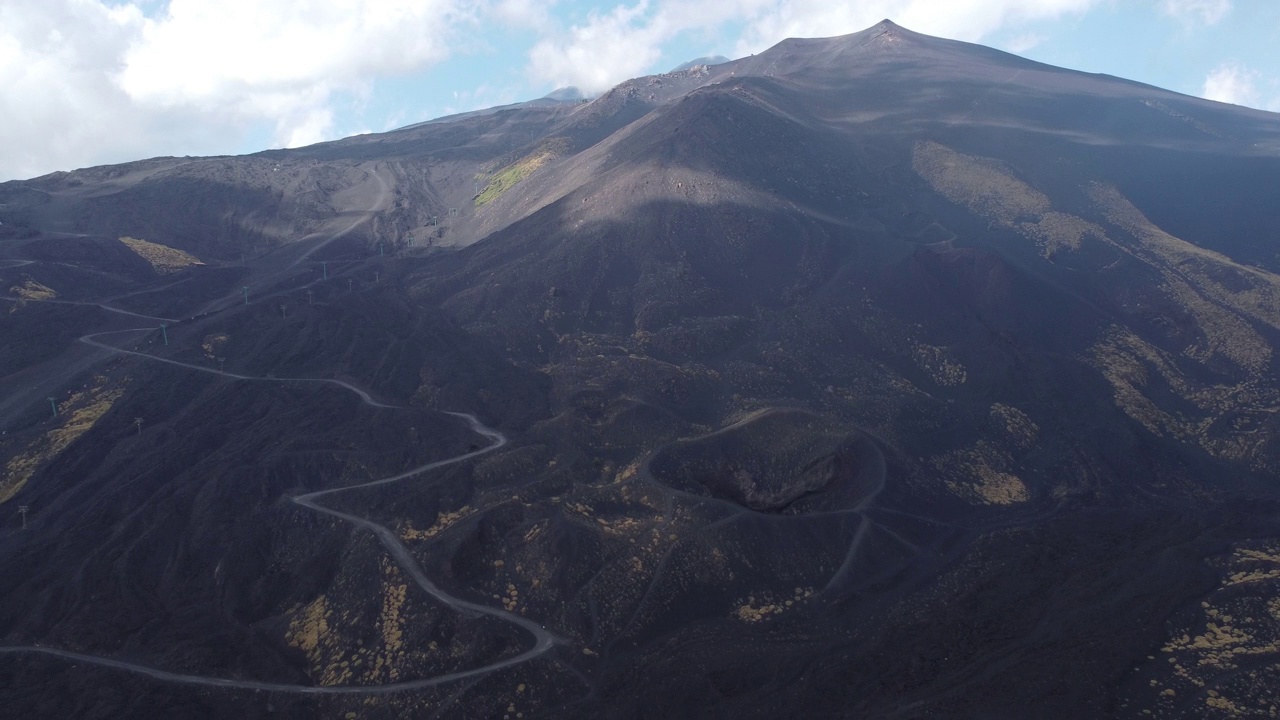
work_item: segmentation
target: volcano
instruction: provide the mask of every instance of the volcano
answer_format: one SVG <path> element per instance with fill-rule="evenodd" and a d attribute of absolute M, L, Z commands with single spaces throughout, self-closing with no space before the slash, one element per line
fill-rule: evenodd
<path fill-rule="evenodd" d="M 85 717 L 1228 717 L 1272 714 L 1280 681 L 1280 203 L 1280 116 L 1034 62 L 985 47 L 920 35 L 886 21 L 852 36 L 787 40 L 756 56 L 627 81 L 589 102 L 571 93 L 298 149 L 219 158 L 160 158 L 0 184 L 0 277 L 5 295 L 1 360 L 0 700 L 13 715 Z"/>

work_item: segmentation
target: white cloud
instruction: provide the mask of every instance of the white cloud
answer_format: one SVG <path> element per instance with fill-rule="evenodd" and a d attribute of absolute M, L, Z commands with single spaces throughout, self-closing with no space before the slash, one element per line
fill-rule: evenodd
<path fill-rule="evenodd" d="M 1160 7 L 1164 13 L 1177 19 L 1185 24 L 1192 25 L 1196 24 L 1211 25 L 1215 24 L 1224 18 L 1232 9 L 1232 0 L 1161 0 Z"/>
<path fill-rule="evenodd" d="M 570 28 L 565 38 L 545 39 L 537 43 L 530 52 L 531 73 L 537 79 L 550 81 L 557 86 L 574 85 L 588 93 L 599 92 L 626 78 L 641 74 L 659 57 L 661 44 L 672 37 L 662 21 L 647 16 L 648 2 L 642 0 L 634 6 L 619 5 L 606 14 L 591 13 L 586 23 Z"/>
<path fill-rule="evenodd" d="M 1209 73 L 1204 82 L 1201 94 L 1204 98 L 1221 102 L 1252 107 L 1263 107 L 1262 96 L 1258 88 L 1259 76 L 1257 72 L 1243 66 L 1232 63 L 1224 63 Z"/>
<path fill-rule="evenodd" d="M 23 0 L 0 3 L 0 136 L 0 179 L 31 176 L 54 170 L 163 154 L 233 152 L 242 139 L 264 122 L 273 128 L 273 144 L 292 146 L 334 137 L 334 105 L 342 98 L 367 94 L 371 78 L 421 69 L 443 60 L 457 43 L 459 31 L 473 24 L 481 0 L 187 0 L 119 2 L 115 0 Z"/>
<path fill-rule="evenodd" d="M 139 118 L 120 118 L 119 109 L 127 107 L 129 99 L 105 77 L 117 61 L 120 47 L 141 27 L 142 15 L 129 7 L 112 10 L 95 2 L 55 1 L 36 7 L 32 4 L 0 4 L 0 131 L 5 139 L 0 145 L 0 178 L 48 171 L 78 154 L 79 147 L 104 140 L 96 130 L 105 123 L 114 126 L 111 132 L 122 145 L 132 145 Z"/>
<path fill-rule="evenodd" d="M 287 148 L 301 147 L 332 139 L 334 122 L 332 111 L 327 108 L 316 108 L 306 114 L 288 129 L 288 135 L 283 144 Z"/>
<path fill-rule="evenodd" d="M 116 81 L 135 102 L 160 107 L 184 107 L 276 121 L 276 140 L 288 146 L 328 139 L 333 129 L 332 97 L 339 92 L 364 93 L 370 77 L 407 71 L 440 61 L 447 56 L 450 27 L 466 13 L 450 0 L 296 0 L 265 3 L 258 0 L 171 0 L 163 16 L 144 22 L 141 35 L 127 48 Z"/>
<path fill-rule="evenodd" d="M 542 39 L 530 52 L 530 73 L 535 80 L 561 85 L 574 84 L 588 92 L 598 92 L 628 78 L 651 71 L 663 44 L 683 32 L 711 30 L 736 21 L 745 25 L 735 51 L 739 56 L 763 50 L 788 37 L 826 37 L 860 31 L 887 17 L 915 31 L 976 42 L 998 30 L 1086 11 L 1103 0 L 864 0 L 860 2 L 833 2 L 829 0 L 726 0 L 712 4 L 697 0 L 641 0 L 633 5 L 618 4 L 609 10 L 594 13 L 583 23 Z"/>
<path fill-rule="evenodd" d="M 554 4 L 554 0 L 497 0 L 490 8 L 489 13 L 493 18 L 510 27 L 543 30 L 550 29 L 552 22 L 550 11 Z"/>
<path fill-rule="evenodd" d="M 570 25 L 558 20 L 555 0 L 63 0 L 0 0 L 0 149 L 0 178 L 25 177 L 53 170 L 165 154 L 208 154 L 240 151 L 246 138 L 268 136 L 274 145 L 293 146 L 333 138 L 340 130 L 358 125 L 383 126 L 382 119 L 352 121 L 352 110 L 368 107 L 376 78 L 421 71 L 453 55 L 488 47 L 496 55 L 495 34 L 485 34 L 481 20 L 531 40 L 526 72 L 539 83 L 577 86 L 590 93 L 654 70 L 666 47 L 680 36 L 731 43 L 707 49 L 740 55 L 761 51 L 785 38 L 834 36 L 864 29 L 886 17 L 923 33 L 980 42 L 1009 37 L 1004 47 L 1022 53 L 1045 39 L 1046 24 L 1116 0 L 725 0 L 612 0 Z M 1268 107 L 1280 92 L 1243 67 L 1223 65 L 1205 80 L 1205 96 Z M 1156 0 L 1161 11 L 1188 23 L 1215 24 L 1231 11 L 1231 0 Z M 501 89 L 483 85 L 455 100 L 447 110 L 465 110 L 527 97 L 527 92 L 491 78 Z M 405 98 L 410 105 L 437 106 L 428 98 Z"/>
<path fill-rule="evenodd" d="M 1044 35 L 1039 33 L 1029 32 L 1014 37 L 1005 43 L 1005 49 L 1012 53 L 1018 54 L 1026 52 L 1042 44 L 1048 38 Z"/>
<path fill-rule="evenodd" d="M 207 107 L 224 101 L 228 96 L 245 97 L 251 104 L 257 91 L 274 96 L 311 89 L 319 82 L 341 87 L 358 85 L 371 73 L 402 72 L 446 57 L 447 29 L 458 12 L 449 0 L 300 0 L 264 3 L 257 0 L 172 0 L 163 16 L 145 21 L 141 37 L 129 46 L 119 78 L 120 84 L 133 98 L 164 104 L 190 103 Z"/>
<path fill-rule="evenodd" d="M 548 34 L 534 46 L 530 53 L 529 73 L 535 80 L 560 86 L 573 85 L 588 94 L 600 92 L 624 80 L 651 71 L 653 64 L 661 55 L 663 45 L 681 33 L 692 31 L 714 31 L 730 21 L 750 20 L 786 0 L 733 0 L 711 3 L 694 0 L 639 0 L 633 5 L 620 4 L 605 12 L 593 11 L 584 23 L 573 26 L 564 32 Z"/>

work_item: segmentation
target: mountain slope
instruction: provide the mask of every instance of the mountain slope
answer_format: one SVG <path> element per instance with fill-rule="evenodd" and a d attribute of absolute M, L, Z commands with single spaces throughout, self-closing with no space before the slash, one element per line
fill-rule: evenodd
<path fill-rule="evenodd" d="M 786 41 L 755 57 L 629 81 L 588 103 L 538 103 L 301 149 L 240 158 L 150 161 L 2 185 L 5 237 L 6 337 L 28 332 L 38 346 L 4 359 L 16 390 L 0 406 L 11 503 L 30 506 L 33 525 L 0 538 L 0 569 L 22 580 L 0 594 L 8 706 L 48 714 L 262 716 L 661 717 L 1003 717 L 1210 717 L 1269 712 L 1280 667 L 1273 597 L 1280 572 L 1276 486 L 1280 473 L 1280 210 L 1268 197 L 1280 181 L 1280 122 L 1275 115 L 1194 99 L 1129 81 L 1053 68 L 982 47 L 919 35 L 887 22 L 848 37 Z M 303 492 L 350 486 L 327 500 L 336 511 L 385 527 L 417 562 L 407 566 L 378 535 L 289 501 Z M 164 275 L 115 238 L 125 234 L 185 251 L 201 262 Z M 441 410 L 474 412 L 512 440 L 496 448 Z M 489 614 L 464 613 L 416 580 L 415 567 L 447 596 L 495 609 Z M 201 687 L 144 674 L 138 667 L 234 682 Z M 437 470 L 393 480 L 405 467 L 454 458 Z M 34 643 L 79 653 L 77 662 L 35 653 Z M 136 664 L 132 672 L 95 664 L 98 657 Z M 269 700 L 242 681 L 273 683 Z"/>

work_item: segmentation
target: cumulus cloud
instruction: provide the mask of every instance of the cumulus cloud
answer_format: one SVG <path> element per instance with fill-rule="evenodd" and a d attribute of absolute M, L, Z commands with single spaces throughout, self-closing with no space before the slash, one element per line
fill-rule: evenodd
<path fill-rule="evenodd" d="M 234 97 L 252 106 L 262 94 L 264 103 L 275 105 L 283 94 L 313 92 L 318 82 L 338 88 L 361 84 L 371 74 L 406 71 L 447 56 L 447 30 L 460 12 L 449 0 L 300 0 L 264 3 L 259 0 L 172 0 L 162 16 L 144 21 L 142 32 L 125 53 L 119 79 L 121 87 L 138 100 L 163 104 L 192 104 L 209 107 Z"/>
<path fill-rule="evenodd" d="M 448 54 L 450 28 L 469 13 L 451 0 L 298 0 L 264 3 L 257 0 L 171 0 L 162 16 L 144 22 L 141 35 L 125 51 L 122 68 L 115 79 L 135 102 L 164 108 L 185 107 L 234 115 L 248 120 L 269 118 L 275 121 L 275 142 L 292 148 L 331 138 L 334 126 L 331 102 L 337 92 L 366 92 L 370 77 L 405 72 L 443 60 Z"/>
<path fill-rule="evenodd" d="M 139 117 L 128 117 L 128 97 L 106 77 L 119 62 L 120 49 L 141 29 L 142 14 L 132 7 L 109 8 L 95 2 L 54 0 L 38 7 L 34 3 L 0 5 L 0 129 L 5 139 L 0 145 L 0 178 L 45 172 L 78 155 L 81 147 L 108 140 L 99 133 L 103 124 L 113 126 L 113 135 L 123 146 L 134 144 Z"/>
<path fill-rule="evenodd" d="M 163 154 L 208 154 L 240 151 L 246 139 L 268 137 L 275 146 L 295 146 L 333 138 L 353 122 L 343 110 L 366 100 L 377 78 L 417 72 L 493 40 L 483 33 L 482 21 L 521 32 L 531 41 L 526 72 L 533 81 L 600 92 L 623 80 L 651 71 L 673 39 L 728 37 L 729 46 L 706 49 L 740 56 L 760 51 L 787 37 L 832 36 L 861 30 L 886 17 L 920 32 L 978 42 L 1007 36 L 1006 47 L 1020 53 L 1044 40 L 1040 23 L 1082 13 L 1112 0 L 724 0 L 613 0 L 572 23 L 558 21 L 554 0 L 23 0 L 0 0 L 0 181 L 54 170 Z M 1243 67 L 1223 65 L 1205 79 L 1204 96 L 1257 106 L 1280 93 Z M 1231 11 L 1231 0 L 1157 0 L 1160 11 L 1188 23 L 1213 24 Z M 454 99 L 450 111 L 515 99 L 519 89 L 483 87 Z"/>
<path fill-rule="evenodd" d="M 1209 73 L 1204 82 L 1201 94 L 1204 98 L 1221 102 L 1254 107 L 1262 107 L 1262 98 L 1258 87 L 1259 75 L 1254 71 L 1235 63 L 1227 63 L 1219 66 Z"/>
<path fill-rule="evenodd" d="M 296 118 L 290 125 L 287 136 L 282 143 L 285 148 L 292 148 L 301 147 L 332 139 L 334 123 L 333 112 L 327 108 L 321 107 L 313 109 L 301 116 Z"/>
<path fill-rule="evenodd" d="M 601 91 L 621 80 L 642 73 L 659 57 L 661 44 L 671 36 L 662 18 L 647 16 L 648 3 L 643 1 L 633 6 L 620 5 L 605 14 L 592 12 L 584 24 L 571 27 L 564 38 L 545 39 L 537 43 L 530 52 L 531 71 L 535 78 L 549 80 L 558 85 L 574 85 L 589 93 Z"/>
<path fill-rule="evenodd" d="M 1010 52 L 1017 54 L 1026 52 L 1042 44 L 1048 38 L 1044 35 L 1039 33 L 1030 32 L 1021 34 L 1011 39 L 1005 43 L 1005 48 Z"/>
<path fill-rule="evenodd" d="M 632 5 L 623 4 L 588 16 L 585 22 L 544 38 L 530 52 L 530 72 L 535 80 L 562 85 L 575 85 L 587 92 L 599 92 L 623 80 L 650 70 L 664 44 L 683 32 L 713 30 L 731 22 L 744 24 L 736 49 L 738 56 L 761 51 L 787 37 L 822 37 L 856 32 L 887 17 L 913 30 L 947 37 L 977 41 L 1000 29 L 1086 11 L 1102 0 L 868 0 L 844 3 L 827 0 L 728 0 L 711 4 L 696 0 L 642 0 Z"/>
<path fill-rule="evenodd" d="M 1190 25 L 1198 24 L 1209 25 L 1215 24 L 1224 18 L 1232 8 L 1232 0 L 1161 0 L 1160 7 L 1164 13 Z"/>
<path fill-rule="evenodd" d="M 500 22 L 510 27 L 533 29 L 541 31 L 549 29 L 553 25 L 550 11 L 554 3 L 548 0 L 497 0 L 489 8 L 489 15 Z"/>
<path fill-rule="evenodd" d="M 339 97 L 367 93 L 371 78 L 421 69 L 448 56 L 458 29 L 470 26 L 481 7 L 477 0 L 217 0 L 134 0 L 23 0 L 0 4 L 0 134 L 0 179 L 29 176 L 54 170 L 165 153 L 230 152 L 263 122 L 270 124 L 274 145 L 294 146 L 332 138 L 335 131 L 333 106 Z"/>

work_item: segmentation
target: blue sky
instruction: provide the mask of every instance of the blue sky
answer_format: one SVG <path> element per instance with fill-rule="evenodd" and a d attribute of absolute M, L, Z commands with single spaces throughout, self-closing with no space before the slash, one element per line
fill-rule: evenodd
<path fill-rule="evenodd" d="M 1280 4 L 1271 0 L 803 0 L 640 0 L 618 3 L 571 0 L 180 0 L 5 0 L 0 9 L 0 181 L 67 169 L 155 156 L 243 153 L 389 129 L 455 112 L 539 97 L 569 83 L 594 94 L 632 76 L 665 71 L 691 58 L 714 54 L 737 57 L 764 49 L 786 37 L 836 35 L 863 29 L 886 17 L 919 32 L 986 44 L 1054 65 L 1120 76 L 1214 99 L 1280 112 L 1280 18 Z"/>

